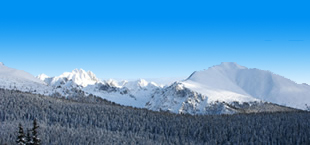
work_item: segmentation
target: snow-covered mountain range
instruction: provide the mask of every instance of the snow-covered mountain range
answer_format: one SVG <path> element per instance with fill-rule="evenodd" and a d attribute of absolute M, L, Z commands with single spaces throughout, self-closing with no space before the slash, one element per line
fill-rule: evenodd
<path fill-rule="evenodd" d="M 142 108 L 144 108 L 145 104 L 150 100 L 150 95 L 157 89 L 161 88 L 155 82 L 150 82 L 150 83 L 143 79 L 141 79 L 134 81 L 128 81 L 124 80 L 119 82 L 111 79 L 102 81 L 96 77 L 96 75 L 90 71 L 87 72 L 82 69 L 76 69 L 71 72 L 66 72 L 59 76 L 54 77 L 50 77 L 44 74 L 40 74 L 37 78 L 44 82 L 49 86 L 53 87 L 60 95 L 68 97 L 73 94 L 78 90 L 84 91 L 86 95 L 92 94 L 100 97 L 114 102 L 123 105 L 132 106 Z"/>
<path fill-rule="evenodd" d="M 71 72 L 66 72 L 59 76 L 51 77 L 44 74 L 35 77 L 28 73 L 23 71 L 6 67 L 2 62 L 0 65 L 0 87 L 3 88 L 53 96 L 74 97 L 77 93 L 92 94 L 117 103 L 123 105 L 149 109 L 157 111 L 162 110 L 168 110 L 175 113 L 206 114 L 229 114 L 244 111 L 244 107 L 253 112 L 257 111 L 257 108 L 274 108 L 279 109 L 279 106 L 271 105 L 265 102 L 269 102 L 299 109 L 306 109 L 306 104 L 310 104 L 310 85 L 298 84 L 290 80 L 271 72 L 257 69 L 249 69 L 234 63 L 227 62 L 209 68 L 209 69 L 192 73 L 187 79 L 178 81 L 172 84 L 164 86 L 160 86 L 153 82 L 148 82 L 142 79 L 131 81 L 101 80 L 97 78 L 95 74 L 90 71 L 87 72 L 81 69 L 76 69 Z"/>

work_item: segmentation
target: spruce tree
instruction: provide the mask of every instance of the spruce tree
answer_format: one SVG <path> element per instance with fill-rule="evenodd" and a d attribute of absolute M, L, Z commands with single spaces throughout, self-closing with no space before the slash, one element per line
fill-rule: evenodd
<path fill-rule="evenodd" d="M 33 145 L 40 145 L 41 143 L 41 141 L 39 137 L 38 136 L 38 131 L 37 130 L 39 127 L 37 123 L 37 121 L 35 118 L 33 122 L 32 135 L 32 139 Z"/>
<path fill-rule="evenodd" d="M 30 135 L 30 130 L 27 130 L 26 141 L 26 145 L 32 145 L 33 144 L 32 139 Z"/>
<path fill-rule="evenodd" d="M 26 143 L 25 136 L 22 125 L 19 123 L 19 127 L 18 136 L 16 142 L 18 145 L 25 145 Z"/>

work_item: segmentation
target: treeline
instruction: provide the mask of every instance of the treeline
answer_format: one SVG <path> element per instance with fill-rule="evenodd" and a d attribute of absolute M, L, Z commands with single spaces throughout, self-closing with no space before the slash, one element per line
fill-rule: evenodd
<path fill-rule="evenodd" d="M 257 144 L 310 144 L 310 113 L 301 111 L 294 112 L 247 114 L 198 116 L 173 114 L 168 112 L 155 112 L 143 109 L 121 106 L 93 96 L 86 97 L 82 95 L 74 100 L 55 98 L 8 90 L 0 89 L 0 144 L 16 144 L 16 139 L 18 135 L 17 126 L 22 122 L 26 128 L 32 127 L 32 121 L 36 118 L 40 126 L 39 131 L 42 144 L 144 144 L 212 144 L 238 144 L 242 145 Z"/>

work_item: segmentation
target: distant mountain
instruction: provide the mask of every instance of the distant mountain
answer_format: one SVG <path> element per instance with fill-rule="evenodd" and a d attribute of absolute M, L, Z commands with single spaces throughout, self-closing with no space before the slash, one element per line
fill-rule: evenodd
<path fill-rule="evenodd" d="M 88 95 L 92 94 L 119 104 L 123 105 L 149 109 L 157 111 L 166 110 L 176 113 L 205 114 L 229 114 L 243 112 L 282 111 L 288 109 L 277 105 L 277 104 L 300 109 L 306 109 L 306 104 L 310 104 L 310 85 L 298 84 L 290 80 L 270 72 L 257 69 L 249 69 L 234 63 L 224 63 L 209 68 L 209 69 L 192 73 L 187 79 L 176 82 L 168 86 L 160 86 L 153 82 L 148 82 L 143 79 L 132 81 L 101 80 L 97 78 L 95 74 L 90 71 L 87 72 L 82 69 L 76 69 L 71 72 L 66 72 L 59 76 L 51 77 L 44 74 L 35 77 L 26 72 L 6 67 L 1 62 L 0 67 L 0 88 L 13 89 L 22 91 L 59 97 L 69 97 L 73 98 L 81 93 Z"/>
<path fill-rule="evenodd" d="M 90 71 L 87 72 L 82 69 L 76 69 L 71 72 L 66 72 L 59 76 L 55 77 L 48 77 L 47 75 L 43 74 L 42 74 L 36 77 L 52 86 L 56 87 L 55 86 L 72 85 L 72 84 L 80 86 L 85 87 L 89 85 L 92 85 L 101 81 L 95 76 L 95 74 Z"/>
<path fill-rule="evenodd" d="M 254 102 L 270 102 L 291 107 L 302 109 L 306 109 L 306 104 L 310 104 L 310 87 L 306 85 L 298 84 L 281 76 L 272 73 L 272 72 L 255 69 L 249 69 L 234 63 L 225 62 L 219 65 L 211 67 L 209 69 L 201 71 L 197 71 L 192 74 L 185 80 L 164 88 L 155 94 L 147 105 L 148 108 L 154 110 L 168 110 L 176 113 L 180 113 L 203 114 L 215 111 L 216 114 L 226 114 L 235 113 L 237 112 L 228 105 L 237 102 L 241 104 L 245 102 L 251 103 Z"/>
<path fill-rule="evenodd" d="M 310 103 L 310 86 L 305 85 L 296 83 L 290 80 L 279 75 L 273 73 L 269 71 L 265 71 L 257 69 L 249 69 L 245 67 L 239 65 L 235 63 L 222 63 L 221 65 L 215 66 L 203 71 L 195 72 L 185 81 L 183 83 L 186 87 L 190 89 L 201 93 L 210 97 L 215 95 L 210 94 L 210 90 L 214 90 L 218 92 L 225 91 L 231 92 L 245 96 L 266 101 L 288 106 L 302 109 L 305 108 L 305 103 Z M 225 95 L 221 98 L 226 98 L 230 97 L 230 95 Z"/>
<path fill-rule="evenodd" d="M 144 108 L 145 104 L 150 100 L 150 96 L 156 89 L 160 88 L 156 83 L 152 82 L 147 82 L 146 80 L 142 79 L 135 81 L 127 81 L 125 80 L 121 82 L 116 81 L 111 79 L 102 81 L 96 77 L 96 75 L 90 71 L 87 72 L 82 69 L 76 69 L 71 72 L 66 72 L 59 76 L 53 77 L 49 77 L 44 74 L 42 74 L 36 77 L 40 79 L 56 90 L 63 96 L 69 96 L 68 94 L 74 94 L 74 91 L 79 90 L 83 91 L 87 95 L 92 94 L 111 101 L 124 105 L 137 107 Z"/>

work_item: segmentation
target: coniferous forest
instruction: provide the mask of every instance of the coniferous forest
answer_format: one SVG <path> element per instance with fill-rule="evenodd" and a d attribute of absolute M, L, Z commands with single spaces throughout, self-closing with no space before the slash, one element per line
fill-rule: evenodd
<path fill-rule="evenodd" d="M 139 144 L 143 145 L 156 144 L 208 144 L 212 145 L 221 144 L 236 144 L 240 145 L 263 144 L 301 144 L 310 145 L 310 113 L 305 111 L 269 113 L 246 114 L 224 115 L 199 115 L 175 114 L 167 112 L 157 112 L 129 107 L 122 106 L 96 97 L 91 95 L 87 97 L 77 93 L 75 99 L 69 99 L 50 97 L 17 91 L 0 89 L 0 144 L 16 144 L 20 130 L 21 125 L 26 133 L 26 128 L 33 128 L 33 122 L 35 119 L 38 125 L 36 136 L 40 140 L 41 144 L 101 144 Z"/>

